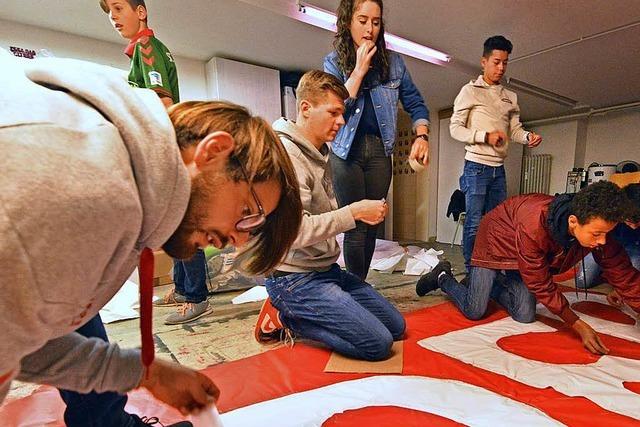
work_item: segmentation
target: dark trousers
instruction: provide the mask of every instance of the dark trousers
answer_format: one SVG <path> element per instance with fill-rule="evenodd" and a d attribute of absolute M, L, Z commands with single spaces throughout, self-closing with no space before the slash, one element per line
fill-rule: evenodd
<path fill-rule="evenodd" d="M 449 275 L 443 275 L 439 283 L 442 290 L 446 292 L 461 312 L 469 319 L 478 320 L 484 317 L 487 309 L 489 300 L 493 299 L 505 308 L 514 320 L 521 323 L 530 323 L 535 320 L 536 304 L 536 299 L 524 283 L 518 271 L 507 271 L 504 275 L 499 271 L 485 268 L 472 266 L 467 287 L 462 285 Z"/>
<path fill-rule="evenodd" d="M 60 389 L 59 393 L 67 406 L 64 415 L 65 424 L 69 427 L 126 427 L 136 425 L 133 417 L 124 411 L 128 396 L 112 392 L 97 393 L 93 392 L 85 394 Z M 88 338 L 96 337 L 108 342 L 107 334 L 99 314 L 98 314 L 82 326 L 76 332 Z"/>
<path fill-rule="evenodd" d="M 192 259 L 188 260 L 174 260 L 173 276 L 174 280 L 176 293 L 183 295 L 188 303 L 199 303 L 205 301 L 208 295 L 206 259 L 204 251 L 198 249 Z"/>
<path fill-rule="evenodd" d="M 339 206 L 342 207 L 363 199 L 378 200 L 387 197 L 392 175 L 392 169 L 391 158 L 386 156 L 383 144 L 380 138 L 370 135 L 366 135 L 354 141 L 346 161 L 331 153 L 330 162 L 333 178 L 333 186 Z M 349 272 L 364 280 L 367 275 L 375 248 L 375 242 L 379 225 L 372 226 L 357 220 L 355 228 L 345 233 L 344 237 L 343 250 L 346 267 Z"/>
<path fill-rule="evenodd" d="M 381 360 L 388 357 L 394 340 L 402 339 L 406 326 L 404 319 L 397 309 L 370 285 L 359 278 L 341 269 L 338 265 L 334 264 L 327 272 L 294 273 L 279 277 L 267 277 L 266 286 L 273 304 L 280 312 L 282 322 L 298 336 L 321 342 L 339 353 L 352 358 L 367 360 Z"/>

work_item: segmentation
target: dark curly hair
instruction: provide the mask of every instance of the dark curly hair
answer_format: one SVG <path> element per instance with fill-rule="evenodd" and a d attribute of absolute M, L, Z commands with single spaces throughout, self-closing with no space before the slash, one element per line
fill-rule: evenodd
<path fill-rule="evenodd" d="M 356 63 L 356 49 L 352 38 L 350 29 L 353 16 L 357 8 L 365 2 L 370 1 L 378 5 L 383 15 L 383 4 L 382 0 L 341 0 L 337 12 L 337 30 L 333 45 L 338 57 L 338 64 L 342 72 L 348 77 L 353 71 Z M 376 43 L 377 50 L 372 59 L 371 63 L 373 70 L 377 72 L 381 82 L 387 81 L 389 74 L 389 57 L 384 36 L 384 20 L 381 19 L 380 26 L 380 31 Z"/>
<path fill-rule="evenodd" d="M 614 183 L 607 181 L 601 181 L 592 184 L 586 187 L 576 194 L 572 201 L 571 208 L 572 214 L 576 216 L 580 224 L 583 225 L 595 218 L 600 218 L 608 222 L 616 223 L 624 221 L 628 218 L 630 202 L 622 190 Z"/>
<path fill-rule="evenodd" d="M 628 218 L 629 221 L 636 223 L 640 222 L 640 183 L 634 183 L 626 186 L 623 190 L 626 196 L 630 202 L 630 212 Z"/>

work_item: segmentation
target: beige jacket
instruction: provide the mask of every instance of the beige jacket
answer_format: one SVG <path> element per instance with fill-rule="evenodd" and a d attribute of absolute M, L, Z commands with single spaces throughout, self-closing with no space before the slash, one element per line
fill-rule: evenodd
<path fill-rule="evenodd" d="M 297 272 L 327 271 L 340 255 L 340 248 L 334 236 L 356 227 L 355 221 L 349 207 L 338 208 L 331 182 L 331 175 L 328 163 L 329 147 L 324 145 L 321 152 L 300 134 L 294 122 L 281 118 L 272 125 L 279 136 L 292 161 L 298 179 L 301 199 L 304 212 L 299 234 L 285 260 L 277 269 L 282 271 Z"/>
<path fill-rule="evenodd" d="M 526 144 L 529 132 L 525 131 L 520 121 L 520 111 L 517 101 L 517 95 L 501 85 L 490 85 L 486 83 L 481 74 L 477 79 L 463 86 L 454 103 L 454 110 L 450 122 L 450 133 L 453 138 L 466 144 L 466 152 L 465 159 L 482 164 L 495 167 L 503 165 L 510 141 Z M 507 134 L 508 140 L 503 146 L 495 147 L 484 142 L 486 134 L 499 129 Z"/>

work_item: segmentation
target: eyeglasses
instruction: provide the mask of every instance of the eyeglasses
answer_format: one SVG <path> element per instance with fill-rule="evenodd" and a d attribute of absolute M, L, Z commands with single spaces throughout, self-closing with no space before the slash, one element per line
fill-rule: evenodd
<path fill-rule="evenodd" d="M 258 213 L 246 215 L 236 222 L 235 227 L 238 232 L 248 232 L 254 236 L 266 222 L 266 216 L 263 207 L 258 198 L 252 186 L 249 182 L 247 174 L 244 168 L 240 162 L 238 162 L 241 171 L 245 180 L 249 186 L 250 191 L 258 208 Z"/>

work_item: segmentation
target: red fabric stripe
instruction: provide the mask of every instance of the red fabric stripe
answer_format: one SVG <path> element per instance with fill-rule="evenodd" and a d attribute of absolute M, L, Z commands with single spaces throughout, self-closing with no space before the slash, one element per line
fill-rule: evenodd
<path fill-rule="evenodd" d="M 139 268 L 140 286 L 139 290 L 140 294 L 140 323 L 142 348 L 141 355 L 143 364 L 146 368 L 154 361 L 154 342 L 152 332 L 152 309 L 153 287 L 154 259 L 153 252 L 148 248 L 144 248 L 141 254 Z"/>
<path fill-rule="evenodd" d="M 13 371 L 11 371 L 6 374 L 0 375 L 0 385 L 6 382 L 10 378 L 13 373 Z"/>
<path fill-rule="evenodd" d="M 147 28 L 141 31 L 132 38 L 127 46 L 124 51 L 124 52 L 127 56 L 132 57 L 134 52 L 135 46 L 139 39 L 146 36 L 149 37 L 149 36 L 153 36 L 154 34 L 153 30 Z"/>

